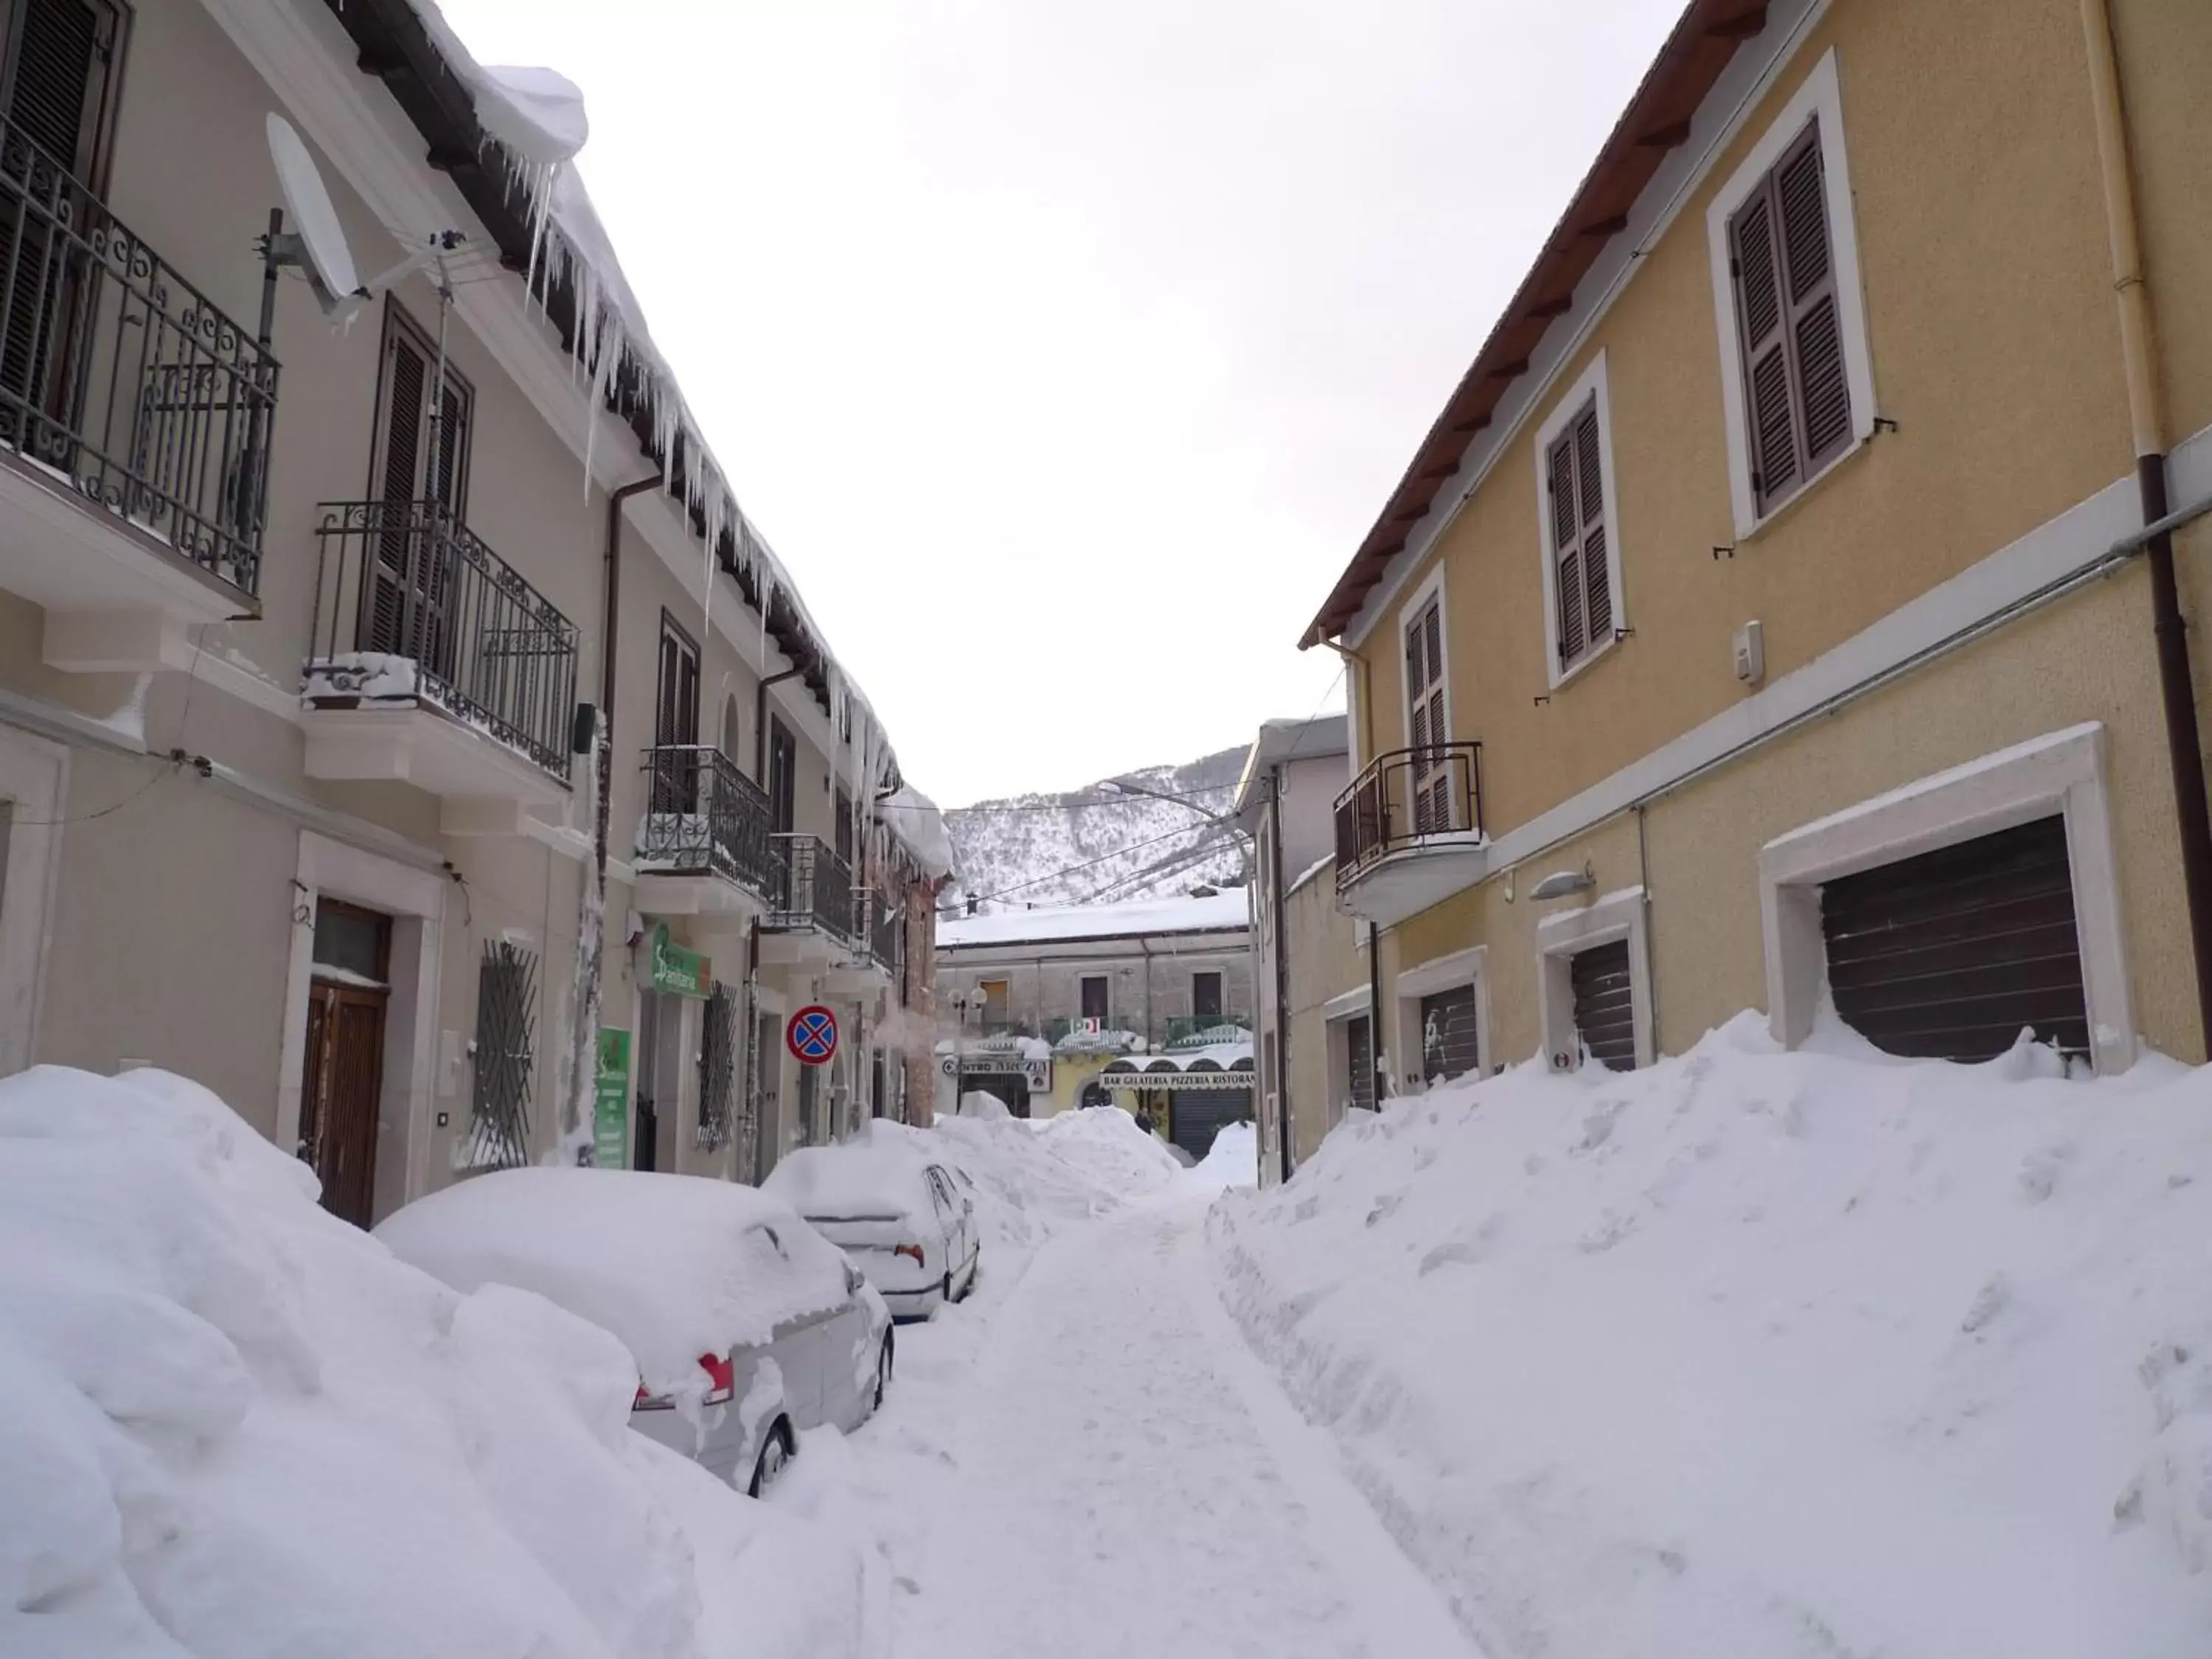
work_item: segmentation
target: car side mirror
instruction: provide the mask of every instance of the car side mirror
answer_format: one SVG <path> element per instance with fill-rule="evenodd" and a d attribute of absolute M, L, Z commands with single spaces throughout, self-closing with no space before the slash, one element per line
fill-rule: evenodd
<path fill-rule="evenodd" d="M 858 1294 L 865 1282 L 863 1277 L 855 1267 L 848 1263 L 845 1268 L 846 1288 L 848 1294 Z"/>

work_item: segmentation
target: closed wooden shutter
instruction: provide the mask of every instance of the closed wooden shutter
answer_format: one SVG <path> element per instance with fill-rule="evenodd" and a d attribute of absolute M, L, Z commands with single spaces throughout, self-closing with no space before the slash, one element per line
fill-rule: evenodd
<path fill-rule="evenodd" d="M 2088 1024 L 2064 821 L 2055 817 L 1828 882 L 1821 890 L 1821 916 L 1830 992 L 1841 1018 L 1885 1052 L 1905 1056 L 1983 1061 L 2007 1051 L 2025 1028 L 2069 1054 L 2087 1054 Z"/>
<path fill-rule="evenodd" d="M 1408 747 L 1412 750 L 1412 789 L 1415 832 L 1422 835 L 1460 827 L 1452 823 L 1450 778 L 1441 747 L 1448 739 L 1440 600 L 1431 599 L 1408 623 L 1405 630 L 1409 706 Z"/>
<path fill-rule="evenodd" d="M 97 189 L 104 160 L 101 143 L 120 31 L 120 14 L 110 0 L 19 0 L 14 8 L 6 74 L 8 121 L 62 168 L 88 185 Z"/>
<path fill-rule="evenodd" d="M 445 677 L 452 667 L 453 546 L 448 538 L 432 532 L 417 505 L 435 497 L 443 517 L 458 521 L 465 501 L 473 392 L 447 366 L 433 462 L 429 402 L 437 369 L 434 349 L 394 306 L 386 313 L 380 447 L 373 469 L 372 487 L 384 505 L 368 648 L 409 656 Z"/>
<path fill-rule="evenodd" d="M 1617 1071 L 1634 1070 L 1637 1061 L 1632 1006 L 1632 983 L 1629 945 L 1625 939 L 1577 952 L 1570 963 L 1575 1027 L 1583 1046 L 1606 1067 Z"/>
<path fill-rule="evenodd" d="M 1614 626 L 1609 556 L 1609 526 L 1606 524 L 1600 424 L 1594 395 L 1556 439 L 1547 453 L 1547 481 L 1553 527 L 1559 662 L 1563 671 L 1612 638 Z"/>
<path fill-rule="evenodd" d="M 1468 984 L 1422 998 L 1420 1004 L 1423 1078 L 1431 1083 L 1481 1072 L 1475 988 Z"/>
<path fill-rule="evenodd" d="M 1849 444 L 1852 429 L 1819 126 L 1816 118 L 1739 206 L 1729 224 L 1731 271 L 1745 386 L 1748 447 L 1755 507 L 1763 516 Z"/>

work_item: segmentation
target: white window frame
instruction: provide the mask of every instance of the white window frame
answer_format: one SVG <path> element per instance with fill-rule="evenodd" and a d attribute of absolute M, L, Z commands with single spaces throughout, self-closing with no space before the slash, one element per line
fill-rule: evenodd
<path fill-rule="evenodd" d="M 1730 495 L 1738 539 L 1747 538 L 1810 493 L 1818 483 L 1858 451 L 1873 433 L 1876 410 L 1869 336 L 1849 174 L 1836 51 L 1832 47 L 1824 54 L 1707 207 L 1707 230 L 1718 337 Z M 1729 225 L 1737 209 L 1816 116 L 1819 121 L 1826 200 L 1846 380 L 1851 406 L 1852 441 L 1762 518 L 1752 487 L 1747 410 L 1735 293 L 1729 269 Z"/>
<path fill-rule="evenodd" d="M 1581 1043 L 1574 1017 L 1571 959 L 1580 951 L 1623 939 L 1628 940 L 1636 1067 L 1642 1069 L 1656 1061 L 1645 889 L 1640 885 L 1607 895 L 1583 907 L 1543 917 L 1537 927 L 1538 975 L 1540 1026 L 1547 1062 L 1554 1072 L 1573 1071 L 1580 1066 Z"/>
<path fill-rule="evenodd" d="M 1452 706 L 1451 653 L 1444 564 L 1441 559 L 1399 611 L 1394 637 L 1401 687 L 1401 750 L 1412 748 L 1411 706 L 1413 696 L 1404 637 L 1409 625 L 1434 601 L 1438 610 L 1444 716 L 1443 734 L 1430 733 L 1431 745 L 1449 743 L 1454 723 Z"/>
<path fill-rule="evenodd" d="M 1826 991 L 1826 963 L 1820 897 L 1821 883 L 1977 838 L 2057 813 L 2064 819 L 2094 1065 L 2100 1074 L 2118 1073 L 2133 1064 L 2136 1052 L 2123 915 L 2112 843 L 2104 726 L 2094 722 L 2057 732 L 1930 776 L 1778 837 L 1763 847 L 1759 860 L 1768 1022 L 1776 1041 L 1793 1048 L 1805 1042 Z"/>
<path fill-rule="evenodd" d="M 1622 548 L 1609 398 L 1607 354 L 1601 349 L 1572 386 L 1561 396 L 1538 429 L 1534 453 L 1542 564 L 1545 652 L 1548 689 L 1556 690 L 1613 649 L 1628 625 L 1622 576 Z M 1613 638 L 1594 646 L 1570 667 L 1560 657 L 1556 530 L 1552 507 L 1547 461 L 1552 447 L 1594 398 L 1598 422 L 1602 506 L 1605 524 Z"/>
<path fill-rule="evenodd" d="M 1376 1034 L 1372 1018 L 1370 988 L 1364 985 L 1327 1000 L 1321 1011 L 1324 1024 L 1324 1097 L 1322 1115 L 1324 1135 L 1339 1125 L 1348 1105 L 1337 1085 L 1349 1078 L 1348 1022 L 1356 1018 L 1370 1018 L 1370 1053 Z"/>
<path fill-rule="evenodd" d="M 0 1076 L 27 1068 L 33 1063 L 43 1000 L 45 960 L 52 933 L 70 770 L 68 749 L 13 729 L 0 726 L 0 800 L 10 812 L 4 865 L 0 870 Z"/>
<path fill-rule="evenodd" d="M 1498 1068 L 1492 1040 L 1489 974 L 1486 966 L 1487 946 L 1480 945 L 1428 960 L 1399 973 L 1395 982 L 1400 1041 L 1398 1052 L 1419 1060 L 1425 1059 L 1419 1006 L 1423 997 L 1463 986 L 1474 987 L 1480 1067 L 1477 1078 L 1491 1075 Z M 1419 1063 L 1401 1076 L 1408 1092 L 1424 1092 L 1428 1085 Z"/>

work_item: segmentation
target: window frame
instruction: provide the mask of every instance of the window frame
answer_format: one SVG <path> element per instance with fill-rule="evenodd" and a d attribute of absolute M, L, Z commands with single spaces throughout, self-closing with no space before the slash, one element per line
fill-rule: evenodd
<path fill-rule="evenodd" d="M 1191 973 L 1191 1006 L 1193 1020 L 1206 1017 L 1223 1021 L 1227 1016 L 1225 974 L 1219 969 L 1197 969 Z M 1200 1008 L 1200 998 L 1199 988 L 1201 981 L 1212 981 L 1212 1000 L 1216 1006 L 1210 1014 Z"/>
<path fill-rule="evenodd" d="M 1812 493 L 1814 488 L 1863 447 L 1873 433 L 1877 410 L 1842 110 L 1837 53 L 1832 46 L 1811 70 L 1708 204 L 1706 218 L 1720 365 L 1731 506 L 1738 540 L 1753 536 Z M 1749 410 L 1731 254 L 1730 225 L 1737 212 L 1817 121 L 1832 269 L 1850 419 L 1850 436 L 1844 447 L 1761 513 L 1753 489 Z"/>
<path fill-rule="evenodd" d="M 1111 1020 L 1112 979 L 1110 975 L 1079 975 L 1078 982 L 1078 1019 L 1098 1018 L 1103 1024 Z M 1088 988 L 1092 982 L 1102 986 L 1100 1012 L 1094 1016 L 1087 1012 Z"/>
<path fill-rule="evenodd" d="M 368 483 L 364 500 L 390 501 L 388 447 L 392 436 L 392 355 L 402 342 L 426 362 L 426 387 L 437 375 L 438 350 L 434 337 L 407 309 L 396 295 L 387 294 L 381 323 Z M 444 373 L 447 388 L 455 394 L 459 405 L 461 430 L 454 455 L 453 499 L 442 504 L 455 522 L 466 523 L 472 460 L 477 393 L 472 380 L 459 368 L 450 350 L 447 351 Z M 425 467 L 435 465 L 425 453 L 433 441 L 428 431 L 417 433 L 414 477 L 419 484 Z"/>
<path fill-rule="evenodd" d="M 1658 1059 L 1652 1002 L 1652 969 L 1648 945 L 1648 910 L 1645 889 L 1639 885 L 1607 895 L 1587 906 L 1542 917 L 1537 924 L 1537 958 L 1540 1021 L 1547 1066 L 1555 1073 L 1572 1072 L 1579 1066 L 1580 1035 L 1575 1022 L 1571 962 L 1575 956 L 1595 946 L 1626 940 L 1628 945 L 1637 1070 L 1648 1067 Z"/>
<path fill-rule="evenodd" d="M 1601 349 L 1574 383 L 1557 399 L 1537 431 L 1534 453 L 1543 602 L 1544 652 L 1548 690 L 1555 690 L 1614 650 L 1629 628 L 1623 577 L 1622 536 L 1610 401 L 1608 355 Z M 1594 407 L 1597 420 L 1602 522 L 1605 529 L 1612 638 L 1594 643 L 1570 664 L 1562 658 L 1558 571 L 1559 550 L 1552 504 L 1549 461 L 1552 449 L 1586 410 Z"/>

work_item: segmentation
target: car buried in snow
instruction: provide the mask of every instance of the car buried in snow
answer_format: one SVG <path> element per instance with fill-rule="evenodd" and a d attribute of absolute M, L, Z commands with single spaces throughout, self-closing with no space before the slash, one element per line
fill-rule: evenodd
<path fill-rule="evenodd" d="M 757 1497 L 800 1449 L 804 1431 L 825 1425 L 849 1431 L 880 1406 L 893 1371 L 894 1339 L 887 1305 L 839 1249 L 784 1204 L 752 1188 L 706 1177 L 619 1170 L 543 1168 L 493 1171 L 407 1204 L 374 1230 L 394 1255 L 464 1293 L 491 1283 L 531 1291 L 611 1332 L 628 1346 L 638 1368 L 629 1425 Z"/>
<path fill-rule="evenodd" d="M 964 1298 L 973 1288 L 980 1267 L 980 1241 L 971 1189 L 964 1174 L 926 1156 L 901 1126 L 872 1123 L 860 1138 L 835 1146 L 798 1149 L 784 1156 L 769 1176 L 763 1190 L 783 1200 L 847 1255 L 902 1322 L 927 1319 L 939 1307 Z"/>

